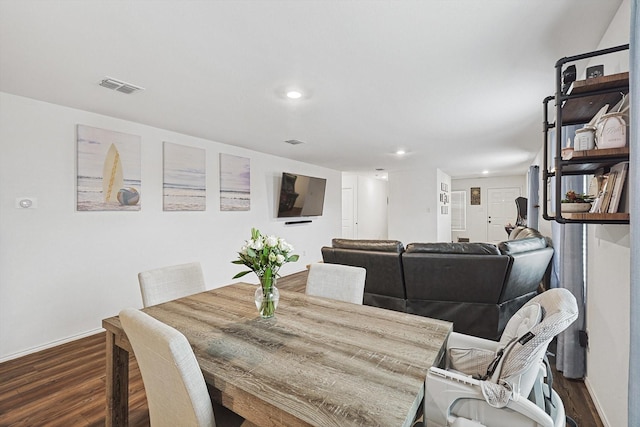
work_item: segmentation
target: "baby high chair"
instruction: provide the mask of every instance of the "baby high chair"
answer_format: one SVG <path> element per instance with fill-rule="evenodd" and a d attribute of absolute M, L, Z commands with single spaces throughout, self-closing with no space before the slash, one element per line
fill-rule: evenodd
<path fill-rule="evenodd" d="M 578 307 L 574 296 L 567 289 L 552 289 L 538 295 L 525 304 L 509 321 L 499 342 L 492 341 L 452 332 L 447 344 L 445 369 L 434 367 L 429 370 L 426 382 L 424 417 L 427 427 L 512 427 L 529 426 L 564 427 L 566 420 L 563 404 L 559 397 L 545 381 L 546 370 L 544 362 L 547 346 L 554 337 L 568 327 L 578 317 Z"/>

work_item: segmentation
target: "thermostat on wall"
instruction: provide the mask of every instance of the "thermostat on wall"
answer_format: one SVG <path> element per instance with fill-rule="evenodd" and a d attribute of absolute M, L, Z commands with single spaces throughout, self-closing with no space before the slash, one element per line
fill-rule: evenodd
<path fill-rule="evenodd" d="M 15 207 L 17 208 L 28 209 L 32 209 L 37 208 L 37 199 L 33 197 L 18 197 L 17 199 L 16 197 L 16 202 Z"/>

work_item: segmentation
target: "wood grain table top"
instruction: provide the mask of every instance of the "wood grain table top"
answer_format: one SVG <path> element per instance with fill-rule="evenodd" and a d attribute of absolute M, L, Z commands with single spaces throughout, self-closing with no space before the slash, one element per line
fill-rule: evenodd
<path fill-rule="evenodd" d="M 441 356 L 443 345 L 452 329 L 452 323 L 373 307 L 308 296 L 303 293 L 282 290 L 276 316 L 271 319 L 260 319 L 253 299 L 255 285 L 238 283 L 143 309 L 147 313 L 182 332 L 191 344 L 215 400 L 259 426 L 340 426 L 378 426 L 391 427 L 410 426 L 422 402 L 427 371 Z M 121 337 L 122 348 L 127 348 L 127 343 L 116 316 L 103 321 L 103 326 Z"/>

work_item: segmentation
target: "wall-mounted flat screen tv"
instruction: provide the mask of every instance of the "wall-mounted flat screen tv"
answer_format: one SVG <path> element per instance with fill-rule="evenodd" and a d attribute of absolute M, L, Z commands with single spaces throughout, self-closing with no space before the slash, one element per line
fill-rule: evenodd
<path fill-rule="evenodd" d="M 323 211 L 326 183 L 326 179 L 284 172 L 281 180 L 277 218 L 294 217 L 322 216 Z"/>

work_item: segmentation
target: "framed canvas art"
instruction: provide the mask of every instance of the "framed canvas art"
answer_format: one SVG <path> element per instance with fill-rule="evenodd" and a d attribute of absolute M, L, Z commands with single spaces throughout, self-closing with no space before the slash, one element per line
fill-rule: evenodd
<path fill-rule="evenodd" d="M 204 211 L 206 207 L 206 150 L 199 148 L 180 145 L 164 141 L 163 152 L 163 211 Z"/>
<path fill-rule="evenodd" d="M 141 207 L 141 144 L 139 136 L 133 135 L 77 124 L 77 211 L 139 211 Z"/>
<path fill-rule="evenodd" d="M 220 153 L 220 211 L 250 211 L 250 159 L 242 157 Z"/>
<path fill-rule="evenodd" d="M 481 188 L 479 187 L 471 187 L 470 190 L 470 204 L 473 205 L 481 205 Z"/>

